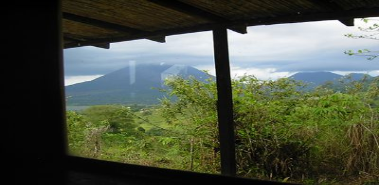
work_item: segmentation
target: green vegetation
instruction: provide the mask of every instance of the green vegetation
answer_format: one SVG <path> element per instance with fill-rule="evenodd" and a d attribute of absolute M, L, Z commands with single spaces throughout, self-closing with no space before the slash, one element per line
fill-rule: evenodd
<path fill-rule="evenodd" d="M 361 19 L 366 25 L 365 27 L 359 27 L 357 28 L 365 34 L 358 35 L 350 34 L 345 34 L 346 37 L 356 39 L 362 39 L 379 40 L 379 23 L 378 25 L 379 20 L 377 19 L 372 19 L 365 18 Z M 369 60 L 373 60 L 377 58 L 379 55 L 379 51 L 375 51 L 368 49 L 360 49 L 356 51 L 350 50 L 345 51 L 345 54 L 347 54 L 351 56 L 361 56 L 365 57 Z"/>
<path fill-rule="evenodd" d="M 306 90 L 306 84 L 286 78 L 273 81 L 261 81 L 250 75 L 233 81 L 234 120 L 236 131 L 236 150 L 238 175 L 244 177 L 297 182 L 308 184 L 361 184 L 379 180 L 379 77 L 361 81 L 343 80 L 338 84 L 325 84 L 311 91 Z M 219 173 L 220 167 L 216 104 L 217 94 L 214 80 L 203 82 L 193 79 L 174 78 L 165 82 L 171 88 L 162 91 L 174 98 L 162 99 L 160 105 L 145 107 L 110 105 L 93 106 L 81 111 L 67 111 L 67 117 L 69 146 L 71 154 L 105 160 L 209 173 Z"/>

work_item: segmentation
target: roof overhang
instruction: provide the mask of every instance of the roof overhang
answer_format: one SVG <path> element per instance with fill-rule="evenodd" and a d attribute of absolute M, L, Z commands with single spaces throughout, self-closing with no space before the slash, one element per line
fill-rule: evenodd
<path fill-rule="evenodd" d="M 109 48 L 109 43 L 119 42 L 140 39 L 148 39 L 154 41 L 164 43 L 166 36 L 189 33 L 213 30 L 219 28 L 226 28 L 242 34 L 247 32 L 246 27 L 251 26 L 281 24 L 331 20 L 338 20 L 347 26 L 354 26 L 354 18 L 374 17 L 379 16 L 379 0 L 304 0 L 290 1 L 268 0 L 264 1 L 244 0 L 234 1 L 220 0 L 216 1 L 204 0 L 138 0 L 134 1 L 116 0 L 62 0 L 63 20 L 64 48 L 69 48 L 85 46 L 94 46 L 104 48 Z"/>

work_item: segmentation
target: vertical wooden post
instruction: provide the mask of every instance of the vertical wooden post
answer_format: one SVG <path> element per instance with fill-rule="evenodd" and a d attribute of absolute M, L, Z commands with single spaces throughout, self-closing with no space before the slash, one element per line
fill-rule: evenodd
<path fill-rule="evenodd" d="M 235 137 L 234 133 L 233 112 L 232 92 L 229 61 L 227 33 L 227 28 L 221 28 L 213 30 L 214 54 L 215 60 L 216 74 L 218 99 L 217 103 L 218 119 L 219 134 L 221 155 L 221 173 L 224 175 L 234 176 L 236 172 L 235 151 Z"/>
<path fill-rule="evenodd" d="M 12 166 L 13 172 L 11 184 L 65 184 L 65 164 L 66 154 L 64 102 L 63 67 L 62 48 L 61 9 L 60 0 L 52 0 L 50 1 L 32 1 L 24 2 L 17 1 L 11 2 L 1 14 L 5 14 L 4 27 L 2 31 L 6 32 L 3 43 L 7 48 L 7 67 L 11 77 L 7 79 L 8 85 L 4 85 L 7 89 L 4 96 L 9 100 L 9 106 L 5 106 L 10 113 L 5 115 L 10 119 L 3 124 L 7 126 L 2 132 L 7 134 L 7 139 L 3 139 L 10 146 L 3 146 L 5 154 L 14 159 L 9 161 Z"/>

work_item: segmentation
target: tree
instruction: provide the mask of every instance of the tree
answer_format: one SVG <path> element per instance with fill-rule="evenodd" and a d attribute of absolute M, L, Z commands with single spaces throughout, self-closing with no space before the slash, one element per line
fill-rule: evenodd
<path fill-rule="evenodd" d="M 67 134 L 68 144 L 70 151 L 71 152 L 76 153 L 74 152 L 80 151 L 81 147 L 84 145 L 86 137 L 86 133 L 87 127 L 85 118 L 81 115 L 76 112 L 72 111 L 68 111 L 66 112 L 67 124 Z"/>
<path fill-rule="evenodd" d="M 358 27 L 359 30 L 365 33 L 366 34 L 359 35 L 349 34 L 345 34 L 346 37 L 356 39 L 362 39 L 379 40 L 379 23 L 378 25 L 379 20 L 377 19 L 371 19 L 365 18 L 361 20 L 366 24 L 370 24 L 368 26 L 362 27 Z M 376 59 L 379 55 L 379 51 L 373 51 L 369 49 L 361 49 L 356 51 L 350 50 L 345 51 L 345 54 L 347 54 L 351 56 L 355 55 L 356 56 L 362 56 L 367 57 L 368 60 L 372 60 Z"/>
<path fill-rule="evenodd" d="M 199 171 L 205 171 L 213 173 L 217 172 L 220 168 L 219 164 L 219 147 L 217 127 L 217 108 L 216 104 L 217 96 L 216 83 L 212 77 L 208 78 L 206 82 L 198 80 L 194 77 L 186 79 L 179 76 L 178 77 L 170 78 L 165 81 L 165 85 L 170 88 L 161 90 L 168 94 L 170 98 L 166 98 L 161 101 L 162 109 L 162 115 L 168 123 L 180 129 L 182 139 L 184 146 L 188 148 L 190 159 L 190 170 Z"/>
<path fill-rule="evenodd" d="M 93 106 L 86 109 L 82 113 L 94 127 L 109 127 L 110 130 L 114 132 L 121 132 L 123 131 L 134 132 L 137 125 L 135 124 L 134 117 L 129 107 L 120 106 L 114 105 L 96 105 L 98 106 Z"/>

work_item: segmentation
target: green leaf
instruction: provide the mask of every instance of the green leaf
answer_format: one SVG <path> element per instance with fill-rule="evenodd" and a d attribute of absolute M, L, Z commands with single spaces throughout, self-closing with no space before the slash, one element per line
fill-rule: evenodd
<path fill-rule="evenodd" d="M 287 177 L 283 179 L 282 182 L 287 182 L 290 177 Z"/>

